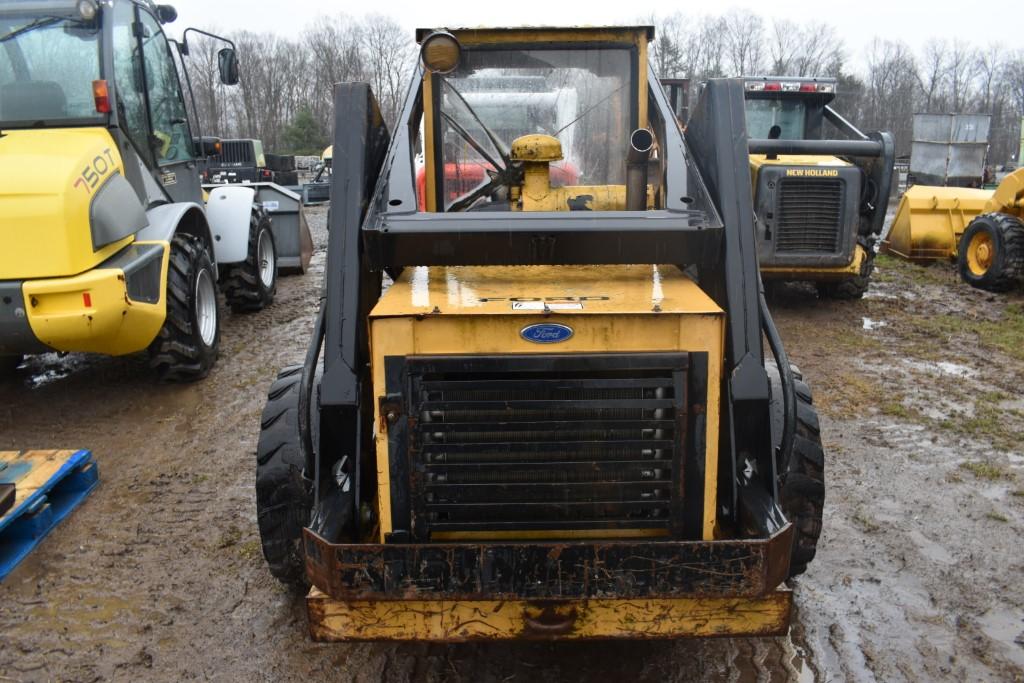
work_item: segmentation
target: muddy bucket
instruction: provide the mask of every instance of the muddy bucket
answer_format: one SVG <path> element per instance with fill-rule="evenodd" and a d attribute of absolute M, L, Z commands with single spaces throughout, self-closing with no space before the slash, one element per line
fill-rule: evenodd
<path fill-rule="evenodd" d="M 993 191 L 967 188 L 915 185 L 907 190 L 901 199 L 891 228 L 881 250 L 918 263 L 928 263 L 938 260 L 956 258 L 958 241 L 971 220 L 983 212 L 986 204 L 993 196 Z"/>

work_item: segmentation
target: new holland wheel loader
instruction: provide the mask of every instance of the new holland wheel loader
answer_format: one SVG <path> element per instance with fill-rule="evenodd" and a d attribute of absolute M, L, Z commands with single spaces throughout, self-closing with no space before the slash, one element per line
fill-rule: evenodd
<path fill-rule="evenodd" d="M 750 168 L 758 226 L 758 247 L 762 276 L 767 280 L 814 281 L 821 296 L 838 299 L 861 298 L 868 288 L 874 265 L 876 243 L 883 227 L 891 188 L 895 149 L 890 132 L 863 133 L 829 105 L 836 95 L 836 79 L 801 77 L 745 78 L 747 122 L 750 139 Z M 826 122 L 844 139 L 823 139 Z"/>
<path fill-rule="evenodd" d="M 14 0 L 0 5 L 0 365 L 9 372 L 24 355 L 56 351 L 123 355 L 148 349 L 152 367 L 163 380 L 189 380 L 205 376 L 217 357 L 219 340 L 218 282 L 230 306 L 237 311 L 259 310 L 271 303 L 276 289 L 277 253 L 270 218 L 250 187 L 214 188 L 205 200 L 196 161 L 215 152 L 217 140 L 198 135 L 198 124 L 187 112 L 181 61 L 188 44 L 168 40 L 161 26 L 177 17 L 174 8 L 144 0 Z M 220 51 L 221 79 L 226 84 L 238 83 L 237 63 L 233 46 Z"/>
<path fill-rule="evenodd" d="M 270 389 L 258 442 L 256 496 L 262 547 L 271 572 L 284 582 L 309 586 L 307 605 L 313 638 L 324 640 L 421 640 L 635 638 L 785 633 L 793 597 L 784 583 L 813 559 L 822 521 L 824 456 L 811 392 L 788 362 L 760 290 L 741 80 L 710 80 L 683 134 L 647 60 L 651 27 L 418 30 L 421 57 L 395 130 L 389 134 L 368 84 L 337 85 L 331 220 L 325 294 L 303 365 L 284 369 Z M 521 111 L 472 106 L 482 92 L 571 92 L 577 116 L 559 125 L 555 97 L 520 98 Z M 552 169 L 561 161 L 579 170 L 573 184 Z M 426 180 L 418 197 L 419 150 Z"/>
<path fill-rule="evenodd" d="M 959 275 L 963 281 L 977 288 L 994 292 L 1003 292 L 1024 286 L 1024 167 L 1006 175 L 995 190 L 915 185 L 907 190 L 901 199 L 892 226 L 883 245 L 884 251 L 921 264 L 942 260 L 956 260 Z"/>

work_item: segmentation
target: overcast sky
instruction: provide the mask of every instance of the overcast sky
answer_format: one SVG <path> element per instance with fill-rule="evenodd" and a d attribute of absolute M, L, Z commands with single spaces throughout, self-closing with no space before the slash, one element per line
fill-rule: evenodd
<path fill-rule="evenodd" d="M 443 2 L 400 2 L 396 0 L 373 0 L 361 3 L 332 0 L 167 0 L 179 10 L 179 19 L 171 28 L 173 34 L 189 26 L 215 26 L 226 31 L 238 29 L 275 32 L 286 36 L 296 34 L 318 16 L 344 12 L 357 16 L 366 11 L 391 15 L 411 31 L 417 27 L 496 25 L 556 25 L 622 23 L 636 20 L 638 14 L 653 12 L 664 15 L 679 11 L 690 14 L 709 11 L 718 15 L 733 7 L 750 9 L 767 19 L 785 18 L 803 22 L 808 20 L 825 21 L 834 25 L 843 37 L 849 64 L 856 69 L 862 65 L 865 47 L 874 36 L 904 41 L 917 51 L 932 36 L 947 38 L 959 37 L 979 47 L 996 40 L 1016 49 L 1024 43 L 1018 0 L 991 0 L 975 4 L 938 0 L 931 2 L 896 0 L 760 0 L 735 0 L 718 4 L 653 0 L 647 3 L 600 0 L 595 2 L 536 0 L 487 1 L 477 0 L 447 0 Z M 1005 35 L 999 36 L 993 28 L 1005 26 Z"/>

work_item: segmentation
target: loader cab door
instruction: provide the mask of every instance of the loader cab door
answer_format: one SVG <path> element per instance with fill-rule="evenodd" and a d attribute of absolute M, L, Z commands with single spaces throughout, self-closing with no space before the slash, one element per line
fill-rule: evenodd
<path fill-rule="evenodd" d="M 149 176 L 171 202 L 188 201 L 201 202 L 202 193 L 185 101 L 171 46 L 155 17 L 134 3 L 123 3 L 115 7 L 113 42 L 117 113 L 120 126 Z M 153 182 L 145 179 L 148 190 L 139 193 L 152 199 Z"/>

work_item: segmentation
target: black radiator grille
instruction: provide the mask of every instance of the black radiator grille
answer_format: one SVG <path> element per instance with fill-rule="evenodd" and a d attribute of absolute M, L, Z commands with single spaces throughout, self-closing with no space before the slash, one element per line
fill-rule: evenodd
<path fill-rule="evenodd" d="M 414 373 L 411 382 L 409 457 L 414 535 L 426 540 L 431 532 L 451 531 L 669 528 L 672 508 L 680 504 L 682 451 L 685 447 L 687 355 L 657 356 L 662 366 L 608 362 L 613 358 L 625 359 L 639 356 L 568 357 L 541 371 L 536 358 L 519 356 L 502 359 L 503 369 Z"/>
<path fill-rule="evenodd" d="M 837 178 L 806 178 L 784 177 L 779 180 L 778 202 L 776 209 L 776 252 L 819 253 L 833 254 L 839 251 L 841 243 L 843 194 L 844 182 Z"/>
<path fill-rule="evenodd" d="M 253 145 L 251 141 L 221 141 L 221 153 L 213 158 L 212 165 L 223 165 L 256 166 Z"/>

